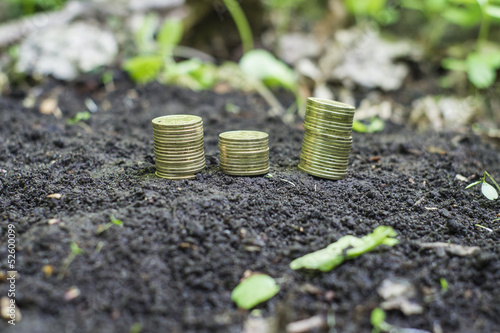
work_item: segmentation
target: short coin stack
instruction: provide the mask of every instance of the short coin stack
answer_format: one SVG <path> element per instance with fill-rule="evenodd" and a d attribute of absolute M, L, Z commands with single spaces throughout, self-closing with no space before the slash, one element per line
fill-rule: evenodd
<path fill-rule="evenodd" d="M 252 176 L 266 174 L 269 170 L 269 137 L 267 133 L 256 131 L 230 131 L 219 134 L 220 166 L 223 172 L 230 175 L 239 176 Z"/>
<path fill-rule="evenodd" d="M 308 98 L 304 125 L 305 131 L 300 159 L 299 168 L 311 175 L 323 178 L 335 180 L 343 179 L 347 172 L 347 168 L 352 142 L 351 134 L 354 114 L 354 107 L 338 102 L 324 99 L 314 98 Z"/>
<path fill-rule="evenodd" d="M 173 180 L 184 179 L 191 179 L 195 178 L 195 174 L 205 168 L 205 159 L 203 133 L 203 122 L 201 117 L 192 115 L 170 115 L 156 118 L 152 120 L 154 139 L 154 149 L 156 164 L 156 175 L 159 177 Z"/>

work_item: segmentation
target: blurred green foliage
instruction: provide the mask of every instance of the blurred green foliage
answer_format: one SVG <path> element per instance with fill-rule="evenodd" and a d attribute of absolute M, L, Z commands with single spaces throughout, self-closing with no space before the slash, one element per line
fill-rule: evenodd
<path fill-rule="evenodd" d="M 34 14 L 38 12 L 49 11 L 59 9 L 68 1 L 66 0 L 5 0 L 5 4 L 6 6 L 4 15 L 5 19 L 13 19 L 25 16 L 29 16 Z"/>

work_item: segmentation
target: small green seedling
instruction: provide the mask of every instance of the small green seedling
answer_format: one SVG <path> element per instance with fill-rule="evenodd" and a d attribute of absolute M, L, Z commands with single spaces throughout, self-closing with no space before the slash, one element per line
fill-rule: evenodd
<path fill-rule="evenodd" d="M 353 121 L 353 130 L 360 133 L 372 133 L 381 132 L 385 127 L 385 122 L 381 119 L 377 117 L 373 117 L 368 125 L 356 120 Z"/>
<path fill-rule="evenodd" d="M 393 228 L 388 226 L 378 226 L 372 233 L 361 238 L 349 235 L 342 237 L 336 242 L 331 244 L 325 248 L 296 259 L 290 263 L 290 268 L 296 270 L 301 268 L 312 269 L 317 269 L 326 272 L 331 270 L 347 260 L 352 259 L 363 254 L 371 251 L 380 245 L 384 245 L 393 246 L 398 243 L 398 239 L 393 238 L 397 235 Z"/>
<path fill-rule="evenodd" d="M 70 243 L 71 252 L 68 256 L 64 261 L 63 265 L 58 275 L 58 280 L 62 280 L 69 266 L 75 258 L 83 253 L 83 250 L 80 248 L 78 246 L 75 242 Z"/>
<path fill-rule="evenodd" d="M 111 214 L 110 217 L 110 222 L 103 226 L 101 224 L 98 228 L 96 232 L 96 234 L 100 234 L 115 225 L 116 225 L 120 227 L 123 227 L 123 223 L 122 221 L 115 218 L 113 214 Z"/>
<path fill-rule="evenodd" d="M 247 52 L 253 49 L 254 45 L 252 31 L 249 23 L 243 10 L 239 4 L 239 1 L 233 0 L 223 0 L 226 7 L 229 11 L 233 18 L 235 22 L 241 38 L 244 52 Z"/>
<path fill-rule="evenodd" d="M 372 332 L 373 333 L 387 332 L 391 331 L 392 328 L 393 330 L 393 326 L 385 322 L 386 316 L 386 314 L 384 310 L 380 308 L 375 308 L 371 313 L 370 319 L 372 327 L 373 327 Z"/>
<path fill-rule="evenodd" d="M 448 291 L 449 287 L 449 285 L 446 279 L 444 278 L 440 278 L 440 283 L 442 292 L 445 293 Z"/>
<path fill-rule="evenodd" d="M 73 125 L 78 123 L 81 121 L 87 120 L 90 119 L 91 115 L 91 113 L 87 111 L 82 111 L 84 112 L 79 112 L 73 117 L 67 120 L 67 124 L 69 125 Z"/>
<path fill-rule="evenodd" d="M 497 200 L 499 196 L 497 189 L 500 191 L 500 187 L 496 181 L 491 177 L 487 171 L 484 171 L 483 177 L 480 180 L 470 184 L 465 188 L 468 189 L 477 185 L 481 184 L 481 191 L 482 193 L 487 199 L 492 200 Z M 493 182 L 496 187 L 496 190 L 493 186 L 486 182 L 486 176 Z"/>
<path fill-rule="evenodd" d="M 130 328 L 129 332 L 132 333 L 141 333 L 143 329 L 143 327 L 141 323 L 139 322 L 137 322 L 133 324 Z"/>
<path fill-rule="evenodd" d="M 259 304 L 268 300 L 274 296 L 279 292 L 280 288 L 272 277 L 264 274 L 255 274 L 243 280 L 232 292 L 231 298 L 237 305 L 240 308 L 248 310 Z"/>

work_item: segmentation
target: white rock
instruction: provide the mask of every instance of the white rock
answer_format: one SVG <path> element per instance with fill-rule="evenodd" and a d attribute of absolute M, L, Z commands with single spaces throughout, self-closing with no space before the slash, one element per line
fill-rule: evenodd
<path fill-rule="evenodd" d="M 335 37 L 335 42 L 330 46 L 321 62 L 323 68 L 331 70 L 331 78 L 340 81 L 349 88 L 357 85 L 369 88 L 380 88 L 386 91 L 396 90 L 400 88 L 409 72 L 409 67 L 405 64 L 396 62 L 396 59 L 403 57 L 413 57 L 417 55 L 415 46 L 406 41 L 390 42 L 383 39 L 379 36 L 378 32 L 372 29 L 367 29 L 361 30 L 355 27 L 355 29 L 339 31 Z"/>
<path fill-rule="evenodd" d="M 313 35 L 311 35 L 300 33 L 292 33 L 283 36 L 279 41 L 278 48 L 278 54 L 279 58 L 290 64 L 296 64 L 300 59 L 315 57 L 319 55 L 321 48 L 319 44 L 316 40 Z"/>
<path fill-rule="evenodd" d="M 62 80 L 71 80 L 77 77 L 80 72 L 86 73 L 102 66 L 107 66 L 113 63 L 118 53 L 118 45 L 112 33 L 92 24 L 80 22 L 75 22 L 63 28 L 55 27 L 41 30 L 34 33 L 20 44 L 20 57 L 16 68 L 22 73 L 46 75 L 50 75 Z"/>

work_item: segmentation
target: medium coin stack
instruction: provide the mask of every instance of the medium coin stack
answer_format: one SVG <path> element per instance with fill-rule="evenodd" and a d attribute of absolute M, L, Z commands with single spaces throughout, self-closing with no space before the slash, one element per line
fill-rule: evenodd
<path fill-rule="evenodd" d="M 317 98 L 308 98 L 306 109 L 306 114 L 304 124 L 305 132 L 302 145 L 299 168 L 309 174 L 317 177 L 335 180 L 343 179 L 347 172 L 347 168 L 352 142 L 351 134 L 354 114 L 355 110 L 354 107 L 335 101 Z"/>
<path fill-rule="evenodd" d="M 205 168 L 205 159 L 203 133 L 203 122 L 201 117 L 192 115 L 171 115 L 156 118 L 152 120 L 154 139 L 154 148 L 156 167 L 156 175 L 159 177 L 174 180 L 195 178 L 195 174 L 199 172 Z"/>
<path fill-rule="evenodd" d="M 230 131 L 219 134 L 220 166 L 223 172 L 230 175 L 239 176 L 250 176 L 266 174 L 269 170 L 269 151 L 268 142 L 269 134 L 258 131 Z"/>

